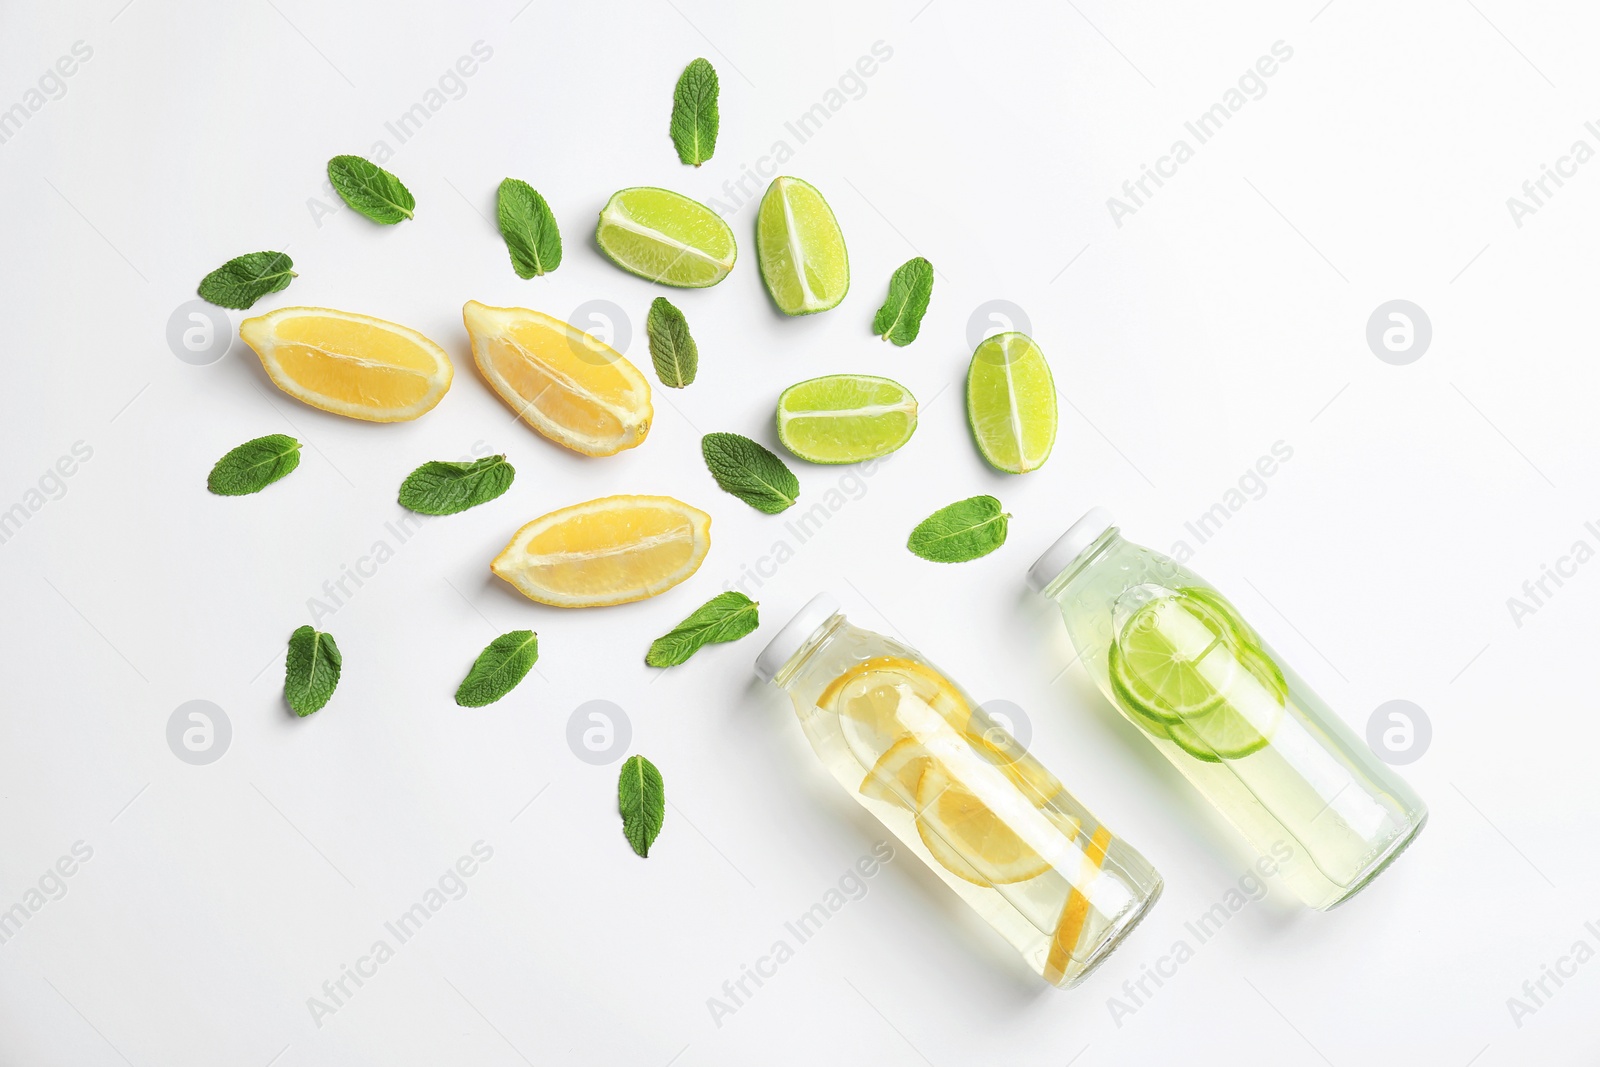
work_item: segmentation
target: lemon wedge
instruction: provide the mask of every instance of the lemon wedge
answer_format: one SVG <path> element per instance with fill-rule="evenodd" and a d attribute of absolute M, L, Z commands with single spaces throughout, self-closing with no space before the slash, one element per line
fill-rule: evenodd
<path fill-rule="evenodd" d="M 288 307 L 242 321 L 239 335 L 258 355 L 268 375 L 280 389 L 307 404 L 329 412 L 373 422 L 412 421 L 436 406 L 450 386 L 454 371 L 446 351 L 425 336 L 406 327 L 372 317 L 324 308 Z"/>

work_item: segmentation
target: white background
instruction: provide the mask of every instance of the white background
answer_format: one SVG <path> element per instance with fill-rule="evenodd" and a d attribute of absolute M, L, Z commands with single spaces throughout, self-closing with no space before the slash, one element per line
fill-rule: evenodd
<path fill-rule="evenodd" d="M 1600 566 L 1583 567 L 1518 627 L 1506 603 L 1598 520 L 1593 317 L 1600 164 L 1589 164 L 1518 228 L 1505 203 L 1600 118 L 1594 15 L 1582 5 L 1471 0 L 1214 5 L 840 0 L 777 7 L 693 0 L 460 4 L 103 1 L 5 7 L 0 17 L 0 108 L 16 103 L 79 40 L 94 54 L 0 151 L 5 349 L 0 510 L 18 502 L 80 440 L 93 454 L 0 548 L 0 642 L 7 680 L 0 759 L 0 909 L 82 840 L 94 855 L 0 950 L 0 1063 L 98 1065 L 1072 1063 L 1495 1064 L 1595 1062 L 1600 963 L 1590 961 L 1519 1025 L 1506 1003 L 1600 921 L 1592 603 Z M 1301 910 L 1280 891 L 1243 909 L 1131 1015 L 1110 1004 L 1239 880 L 1251 857 L 1091 687 L 1049 607 L 1021 584 L 1033 556 L 1093 503 L 1111 506 L 1131 540 L 1197 548 L 1193 566 L 1223 588 L 1358 732 L 1384 700 L 1414 700 L 1432 718 L 1432 747 L 1404 772 L 1432 807 L 1430 828 L 1368 892 L 1328 915 Z M 862 625 L 906 638 L 985 700 L 1011 700 L 1030 718 L 1034 751 L 1167 877 L 1162 902 L 1097 975 L 1071 993 L 1049 989 L 905 854 L 718 1027 L 707 1007 L 882 835 L 816 764 L 784 699 L 753 684 L 749 664 L 768 634 L 823 587 Z M 458 310 L 467 298 L 567 315 L 588 299 L 614 300 L 632 317 L 631 359 L 648 369 L 642 314 L 659 290 L 605 263 L 589 234 L 612 190 L 650 183 L 725 203 L 743 253 L 731 277 L 711 291 L 671 292 L 700 341 L 700 379 L 658 400 L 648 443 L 604 461 L 565 452 L 514 421 L 473 370 Z M 792 535 L 717 489 L 697 457 L 700 433 L 728 429 L 767 440 L 781 387 L 837 370 L 892 375 L 923 400 L 917 435 L 866 481 L 796 462 L 806 505 L 865 486 L 759 585 L 763 630 L 663 674 L 641 665 L 649 641 Z M 257 308 L 319 303 L 397 320 L 435 337 L 456 359 L 456 383 L 439 408 L 412 425 L 373 426 L 317 412 L 276 392 L 244 345 L 207 367 L 175 358 L 166 323 L 211 267 L 256 248 L 288 248 L 301 277 Z M 614 492 L 670 493 L 712 512 L 714 547 L 699 575 L 658 600 L 568 613 L 526 602 L 486 565 L 519 524 L 558 506 Z M 512 492 L 464 515 L 431 520 L 329 618 L 346 670 L 331 705 L 301 722 L 282 703 L 282 646 L 323 586 L 389 536 L 399 480 L 424 459 L 464 457 L 478 443 L 517 466 Z M 961 411 L 969 316 L 991 298 L 1015 302 L 1052 363 L 1063 404 L 1056 452 L 1042 471 L 1015 479 L 984 467 Z M 849 243 L 855 285 L 838 310 L 784 320 L 764 295 L 753 257 L 753 209 L 722 190 L 781 140 L 835 208 Z M 596 698 L 626 709 L 633 743 L 663 770 L 671 807 L 649 860 L 627 850 L 615 808 L 616 767 L 582 763 L 565 741 L 572 710 Z M 1105 203 L 1281 39 L 1294 56 L 1142 209 L 1115 226 Z M 384 140 L 419 203 L 416 221 L 380 229 L 347 210 L 317 218 L 325 160 Z M 479 840 L 494 857 L 320 1028 L 306 1005 Z M 902 548 L 908 529 L 937 505 L 995 492 L 1015 517 L 1004 549 L 966 566 L 928 565 Z M 491 224 L 495 184 L 510 174 L 542 190 L 561 220 L 567 257 L 553 276 L 519 281 Z M 666 135 L 672 82 L 696 54 L 720 70 L 722 131 L 711 163 L 681 167 Z M 211 462 L 241 440 L 278 431 L 306 442 L 300 470 L 256 497 L 218 499 L 203 488 Z M 459 710 L 450 695 L 475 653 L 499 631 L 537 629 L 539 672 L 490 709 Z M 893 267 L 920 252 L 940 269 L 921 339 L 895 350 L 868 330 Z M 1367 316 L 1394 297 L 1416 301 L 1433 320 L 1433 345 L 1408 367 L 1381 363 L 1364 341 Z M 167 748 L 167 718 L 192 698 L 225 708 L 234 738 L 220 762 L 190 767 Z M 1184 530 L 1280 440 L 1294 457 L 1204 546 Z M 480 40 L 493 55 L 404 146 L 384 130 Z M 785 130 L 881 40 L 893 54 L 806 144 Z"/>

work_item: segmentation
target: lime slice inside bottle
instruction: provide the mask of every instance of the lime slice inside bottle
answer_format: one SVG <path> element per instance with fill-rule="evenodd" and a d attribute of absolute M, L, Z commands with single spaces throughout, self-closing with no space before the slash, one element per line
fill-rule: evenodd
<path fill-rule="evenodd" d="M 705 287 L 717 284 L 730 273 L 738 253 L 731 228 L 707 206 L 668 190 L 650 187 L 633 187 L 616 192 L 601 211 L 596 231 L 596 242 L 603 253 L 617 266 L 648 280 L 676 287 Z"/>
<path fill-rule="evenodd" d="M 1191 721 L 1171 724 L 1167 727 L 1171 740 L 1190 755 L 1208 762 L 1240 759 L 1259 751 L 1267 745 L 1277 720 L 1282 714 L 1282 705 L 1268 709 L 1268 720 L 1259 726 L 1232 704 L 1224 703 L 1212 711 Z"/>
<path fill-rule="evenodd" d="M 1231 618 L 1209 597 L 1198 597 L 1188 589 L 1149 601 L 1131 616 L 1107 655 L 1113 693 L 1138 724 L 1154 736 L 1168 738 L 1191 756 L 1210 762 L 1243 758 L 1265 747 L 1283 714 L 1288 690 L 1280 668 L 1263 650 L 1240 634 Z"/>
<path fill-rule="evenodd" d="M 1165 724 L 1179 722 L 1208 712 L 1220 703 L 1239 665 L 1232 649 L 1237 640 L 1223 615 L 1182 593 L 1157 598 L 1139 608 L 1126 622 L 1109 661 L 1113 678 L 1141 715 Z"/>
<path fill-rule="evenodd" d="M 969 365 L 967 385 L 967 409 L 969 424 L 980 453 L 991 466 L 1008 473 L 1025 473 L 1041 467 L 1052 450 L 1057 430 L 1057 398 L 1050 368 L 1037 344 L 1023 333 L 1009 332 L 991 336 L 979 344 Z"/>
<path fill-rule="evenodd" d="M 815 463 L 830 464 L 852 463 L 883 456 L 900 448 L 910 437 L 917 424 L 917 402 L 908 389 L 890 379 L 863 375 L 843 374 L 811 379 L 791 386 L 780 395 L 777 408 L 777 428 L 780 441 L 799 458 Z"/>
<path fill-rule="evenodd" d="M 844 297 L 849 287 L 848 257 L 842 233 L 833 212 L 818 190 L 802 180 L 781 175 L 770 184 L 759 207 L 756 232 L 757 254 L 763 280 L 777 307 L 787 315 L 815 314 L 836 307 Z"/>

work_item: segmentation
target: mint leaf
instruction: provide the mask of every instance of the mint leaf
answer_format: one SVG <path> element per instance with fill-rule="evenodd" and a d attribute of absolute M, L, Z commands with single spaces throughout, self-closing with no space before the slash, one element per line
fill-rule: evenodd
<path fill-rule="evenodd" d="M 667 667 L 683 663 L 707 644 L 734 641 L 746 636 L 758 627 L 758 604 L 741 592 L 729 591 L 717 595 L 698 608 L 669 632 L 653 642 L 645 657 L 648 666 Z"/>
<path fill-rule="evenodd" d="M 327 166 L 328 177 L 335 189 L 348 206 L 377 223 L 391 225 L 414 217 L 415 200 L 407 188 L 391 173 L 359 156 L 342 155 L 331 158 Z"/>
<path fill-rule="evenodd" d="M 263 296 L 285 289 L 296 275 L 292 261 L 285 252 L 261 251 L 238 256 L 206 275 L 199 284 L 198 296 L 220 307 L 242 310 L 247 309 Z"/>
<path fill-rule="evenodd" d="M 272 434 L 251 440 L 232 449 L 217 461 L 208 476 L 207 487 L 213 494 L 231 496 L 254 494 L 292 472 L 298 466 L 300 443 L 294 438 L 280 434 Z"/>
<path fill-rule="evenodd" d="M 779 513 L 795 503 L 799 494 L 799 483 L 793 472 L 772 452 L 749 438 L 734 433 L 711 433 L 702 437 L 702 451 L 705 462 L 720 488 L 736 496 L 754 508 L 768 514 Z"/>
<path fill-rule="evenodd" d="M 922 319 L 928 307 L 934 280 L 934 273 L 930 261 L 921 257 L 916 257 L 901 265 L 892 275 L 887 298 L 874 317 L 873 329 L 876 334 L 898 346 L 908 345 L 917 337 Z"/>
<path fill-rule="evenodd" d="M 423 464 L 406 477 L 399 491 L 398 502 L 404 507 L 420 514 L 435 515 L 455 514 L 499 497 L 507 491 L 512 483 L 515 472 L 503 454 L 468 462 L 430 461 Z"/>
<path fill-rule="evenodd" d="M 918 524 L 911 533 L 907 545 L 911 552 L 930 561 L 944 563 L 963 562 L 981 557 L 1000 547 L 1006 541 L 1009 514 L 1003 513 L 1000 502 L 992 496 L 980 495 L 956 502 L 940 509 Z"/>
<path fill-rule="evenodd" d="M 505 634 L 492 641 L 476 659 L 455 693 L 455 702 L 462 707 L 482 707 L 500 700 L 524 679 L 538 659 L 537 634 L 528 630 L 517 630 Z"/>
<path fill-rule="evenodd" d="M 713 156 L 719 126 L 718 98 L 719 84 L 715 70 L 705 58 L 695 58 L 682 72 L 675 88 L 670 134 L 682 163 L 699 166 Z"/>
<path fill-rule="evenodd" d="M 561 239 L 555 218 L 545 199 L 527 183 L 513 178 L 505 178 L 499 186 L 498 199 L 498 226 L 507 246 L 514 269 L 520 278 L 527 279 L 555 270 L 560 264 L 562 256 Z"/>
<path fill-rule="evenodd" d="M 682 388 L 693 382 L 697 371 L 698 351 L 682 312 L 664 297 L 657 297 L 652 302 L 647 317 L 646 327 L 652 359 L 657 374 L 663 385 L 672 388 Z"/>
<path fill-rule="evenodd" d="M 618 787 L 618 800 L 625 836 L 638 856 L 647 857 L 651 845 L 659 834 L 664 820 L 664 784 L 659 770 L 647 759 L 639 754 L 625 760 L 620 771 Z"/>
<path fill-rule="evenodd" d="M 284 691 L 287 702 L 297 715 L 305 717 L 319 710 L 327 704 L 339 681 L 342 664 L 342 657 L 331 634 L 316 631 L 311 625 L 303 625 L 292 633 L 288 645 Z"/>

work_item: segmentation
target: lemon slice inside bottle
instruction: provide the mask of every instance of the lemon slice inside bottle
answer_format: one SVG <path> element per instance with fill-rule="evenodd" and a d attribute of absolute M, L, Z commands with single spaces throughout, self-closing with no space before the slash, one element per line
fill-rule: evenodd
<path fill-rule="evenodd" d="M 931 761 L 920 777 L 917 792 L 918 811 L 916 825 L 923 844 L 939 863 L 957 876 L 980 885 L 1002 885 L 1028 880 L 1049 870 L 1051 866 L 1010 827 L 988 804 L 963 784 L 954 780 L 937 761 Z"/>
<path fill-rule="evenodd" d="M 915 738 L 907 736 L 898 741 L 889 748 L 864 778 L 859 788 L 861 795 L 874 799 L 898 804 L 913 812 L 917 810 L 917 791 L 923 774 L 932 761 L 921 744 Z"/>
<path fill-rule="evenodd" d="M 818 708 L 838 714 L 849 745 L 864 764 L 878 760 L 900 741 L 912 735 L 901 714 L 902 686 L 909 686 L 912 694 L 939 713 L 954 731 L 965 731 L 971 712 L 969 703 L 951 683 L 931 667 L 901 656 L 881 656 L 859 663 L 838 675 L 817 699 Z"/>

